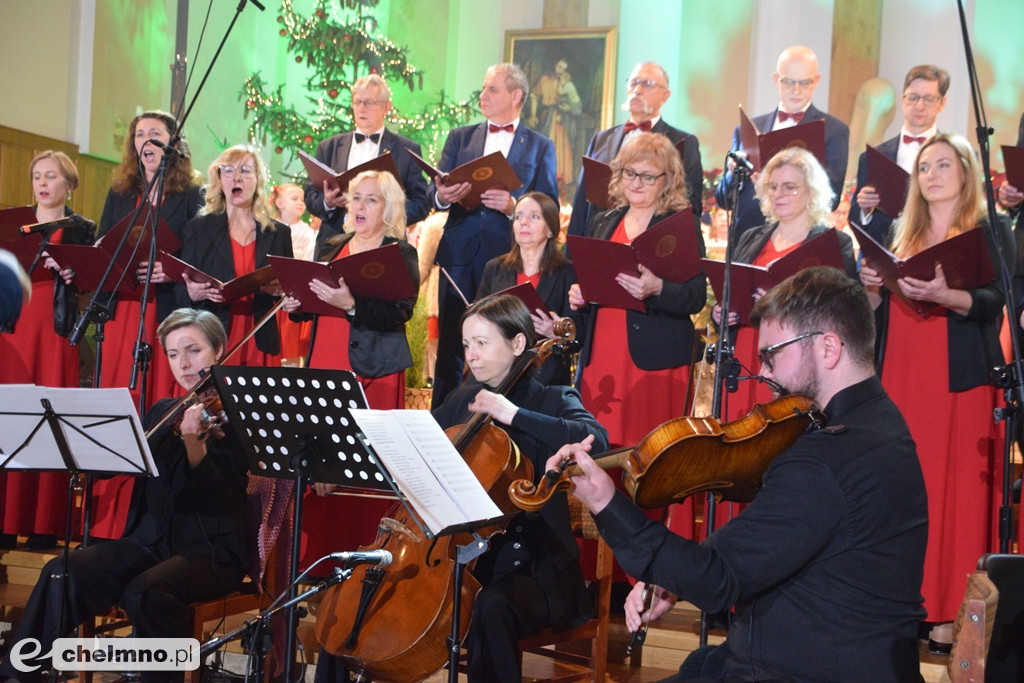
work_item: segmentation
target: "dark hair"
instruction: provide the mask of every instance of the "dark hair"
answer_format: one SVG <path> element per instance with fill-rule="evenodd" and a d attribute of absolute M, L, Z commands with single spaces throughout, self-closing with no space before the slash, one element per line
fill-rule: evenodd
<path fill-rule="evenodd" d="M 519 334 L 524 334 L 526 341 L 526 348 L 532 348 L 537 340 L 534 325 L 527 306 L 518 298 L 511 295 L 505 294 L 489 296 L 473 303 L 463 314 L 460 320 L 460 330 L 466 319 L 474 315 L 478 315 L 496 325 L 502 335 L 506 340 L 511 341 Z"/>
<path fill-rule="evenodd" d="M 864 288 L 856 281 L 833 267 L 818 266 L 805 269 L 788 278 L 773 288 L 755 304 L 750 319 L 752 325 L 756 327 L 767 321 L 789 325 L 798 334 L 816 331 L 834 331 L 849 350 L 854 361 L 861 365 L 873 365 L 875 331 L 873 311 Z"/>
<path fill-rule="evenodd" d="M 140 120 L 144 118 L 156 119 L 163 122 L 172 140 L 177 131 L 177 121 L 173 115 L 159 110 L 154 110 L 141 113 L 133 118 L 126 131 L 120 163 L 113 172 L 112 188 L 119 194 L 141 197 L 145 188 L 145 179 L 139 172 L 139 157 L 135 145 L 136 129 Z M 199 184 L 197 175 L 193 168 L 187 144 L 183 137 L 179 146 L 186 155 L 183 159 L 174 154 L 170 154 L 167 159 L 167 166 L 164 182 L 164 195 L 182 194 L 191 186 Z"/>
<path fill-rule="evenodd" d="M 933 65 L 926 64 L 912 67 L 906 75 L 903 89 L 906 90 L 914 80 L 919 79 L 937 82 L 940 96 L 945 96 L 948 90 L 950 83 L 950 78 L 949 73 L 945 70 Z"/>
<path fill-rule="evenodd" d="M 193 326 L 200 330 L 216 352 L 218 352 L 218 356 L 226 351 L 227 337 L 224 327 L 217 315 L 207 310 L 186 308 L 179 308 L 171 312 L 157 328 L 157 335 L 161 344 L 166 349 L 166 338 L 171 332 L 184 327 Z"/>
<path fill-rule="evenodd" d="M 542 192 L 533 191 L 525 194 L 517 200 L 515 204 L 516 209 L 525 199 L 532 199 L 540 206 L 543 219 L 551 234 L 544 247 L 539 266 L 539 273 L 552 273 L 565 264 L 569 262 L 559 247 L 557 237 L 560 231 L 560 219 L 559 208 L 555 201 Z M 513 270 L 522 271 L 523 265 L 520 247 L 518 243 L 513 240 L 512 249 L 501 257 L 500 265 Z"/>

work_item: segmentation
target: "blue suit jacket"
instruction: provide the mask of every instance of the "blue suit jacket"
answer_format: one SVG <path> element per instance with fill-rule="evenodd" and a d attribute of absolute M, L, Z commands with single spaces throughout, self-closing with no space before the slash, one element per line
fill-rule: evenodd
<path fill-rule="evenodd" d="M 825 141 L 826 169 L 834 194 L 833 209 L 838 205 L 844 182 L 848 157 L 849 131 L 848 126 L 839 120 L 815 108 L 812 104 L 806 111 L 800 125 L 823 119 L 825 123 Z M 769 222 L 762 213 L 752 183 L 745 183 L 739 198 L 737 237 L 745 230 Z M 716 201 L 719 206 L 729 209 L 729 191 L 733 173 L 725 171 L 716 190 Z M 774 109 L 771 113 L 755 117 L 751 121 L 762 134 L 770 130 L 778 111 Z M 739 125 L 734 131 L 731 150 L 735 151 L 742 149 Z"/>
<path fill-rule="evenodd" d="M 380 153 L 390 152 L 400 176 L 400 180 L 406 195 L 406 221 L 410 225 L 425 218 L 429 211 L 426 197 L 427 185 L 420 168 L 406 152 L 410 151 L 422 157 L 420 145 L 385 128 L 380 141 Z M 344 232 L 342 227 L 346 211 L 340 208 L 325 212 L 322 187 L 318 188 L 307 180 L 305 188 L 305 202 L 310 213 L 322 219 L 322 224 L 317 236 L 317 254 L 321 250 L 327 237 Z M 320 142 L 315 153 L 315 158 L 340 173 L 348 170 L 348 160 L 354 136 L 354 131 L 333 136 Z"/>
<path fill-rule="evenodd" d="M 690 204 L 697 216 L 702 215 L 702 198 L 703 174 L 698 139 L 693 135 L 668 125 L 662 118 L 652 128 L 652 132 L 661 134 L 668 138 L 674 145 L 685 139 L 682 159 Z M 624 125 L 619 125 L 612 128 L 597 132 L 591 140 L 585 155 L 609 165 L 621 148 L 625 136 Z M 603 209 L 593 207 L 586 199 L 586 190 L 581 169 L 578 180 L 568 232 L 568 234 L 586 236 L 587 229 L 594 215 L 600 213 Z"/>
<path fill-rule="evenodd" d="M 888 243 L 886 237 L 894 219 L 876 207 L 872 214 L 871 221 L 866 225 L 861 226 L 878 242 L 884 245 Z M 857 202 L 857 194 L 861 188 L 867 184 L 866 152 L 862 152 L 859 156 L 857 178 L 857 185 L 852 196 L 849 218 L 851 222 L 861 224 L 861 210 Z M 900 137 L 898 135 L 876 146 L 876 149 L 884 155 L 895 162 L 897 158 Z"/>
<path fill-rule="evenodd" d="M 456 202 L 449 209 L 449 214 L 437 252 L 436 261 L 447 269 L 469 300 L 473 300 L 478 282 L 484 266 L 490 259 L 505 253 L 511 248 L 512 238 L 509 220 L 504 214 L 481 205 L 470 212 Z M 555 149 L 551 140 L 520 123 L 506 159 L 524 186 L 512 192 L 513 197 L 517 198 L 530 191 L 539 191 L 558 201 Z M 437 169 L 447 173 L 463 164 L 483 156 L 488 127 L 486 123 L 457 128 L 450 131 Z M 437 189 L 433 182 L 428 189 L 428 200 L 435 203 Z M 477 274 L 466 280 L 467 271 Z"/>

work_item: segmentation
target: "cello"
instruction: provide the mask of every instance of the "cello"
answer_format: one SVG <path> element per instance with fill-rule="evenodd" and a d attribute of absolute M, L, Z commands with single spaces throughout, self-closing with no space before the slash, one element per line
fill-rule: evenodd
<path fill-rule="evenodd" d="M 446 640 L 452 629 L 453 605 L 455 601 L 455 558 L 457 547 L 502 531 L 500 526 L 429 539 L 404 507 L 399 507 L 396 513 L 381 520 L 375 542 L 359 550 L 386 549 L 394 556 L 390 567 L 356 567 L 350 580 L 327 590 L 317 615 L 316 632 L 320 645 L 360 675 L 396 683 L 413 683 L 441 669 L 450 656 Z M 518 512 L 507 493 L 513 481 L 522 478 L 533 479 L 533 466 L 504 431 L 490 423 L 490 415 L 476 412 L 464 425 L 449 428 L 446 433 L 501 511 L 508 517 Z M 571 320 L 563 319 L 554 326 L 559 339 L 547 339 L 518 357 L 495 393 L 506 394 L 529 367 L 543 363 L 557 346 L 574 340 L 576 330 Z M 463 580 L 459 600 L 459 638 L 463 638 L 468 630 L 473 601 L 481 585 L 469 572 Z"/>

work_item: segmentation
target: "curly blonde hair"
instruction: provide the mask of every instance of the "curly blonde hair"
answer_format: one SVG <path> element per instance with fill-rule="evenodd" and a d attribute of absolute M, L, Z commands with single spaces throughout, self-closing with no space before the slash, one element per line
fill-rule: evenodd
<path fill-rule="evenodd" d="M 384 203 L 382 219 L 384 226 L 384 234 L 397 239 L 405 239 L 406 219 L 405 203 L 406 199 L 405 194 L 401 186 L 391 173 L 378 171 L 365 171 L 355 176 L 350 182 L 346 194 L 346 201 L 350 202 L 355 189 L 365 180 L 375 180 L 378 184 Z M 346 232 L 351 232 L 353 228 L 352 221 L 352 213 L 348 212 L 345 217 L 344 228 Z"/>
<path fill-rule="evenodd" d="M 141 173 L 138 153 L 135 146 L 135 135 L 139 121 L 145 118 L 157 119 L 163 123 L 172 139 L 177 131 L 177 121 L 173 115 L 159 110 L 152 110 L 141 113 L 132 119 L 124 139 L 121 160 L 113 172 L 111 188 L 119 194 L 141 197 L 145 189 L 145 179 Z M 185 156 L 181 158 L 174 154 L 168 155 L 163 187 L 165 195 L 183 194 L 192 186 L 200 184 L 200 180 L 192 165 L 191 157 L 186 141 L 182 137 L 179 147 Z"/>
<path fill-rule="evenodd" d="M 628 166 L 646 160 L 666 174 L 666 183 L 655 204 L 655 213 L 659 215 L 678 211 L 690 206 L 688 196 L 685 174 L 678 150 L 667 137 L 656 133 L 641 133 L 633 137 L 623 145 L 611 164 L 612 178 L 609 187 L 609 198 L 612 208 L 626 207 L 628 203 L 625 198 L 621 171 Z"/>
<path fill-rule="evenodd" d="M 200 215 L 217 214 L 226 212 L 226 202 L 219 170 L 222 165 L 237 166 L 248 156 L 252 156 L 256 179 L 256 184 L 252 204 L 253 215 L 262 230 L 266 231 L 275 229 L 275 224 L 269 213 L 266 188 L 268 180 L 266 167 L 256 147 L 246 144 L 233 146 L 223 151 L 211 164 L 208 170 L 208 179 L 205 198 L 206 202 L 199 212 Z"/>
<path fill-rule="evenodd" d="M 832 211 L 832 202 L 835 195 L 826 172 L 814 155 L 806 149 L 799 147 L 789 147 L 775 154 L 762 169 L 755 187 L 755 191 L 760 203 L 762 214 L 772 222 L 779 221 L 773 210 L 770 194 L 766 188 L 773 173 L 783 166 L 791 166 L 799 171 L 809 192 L 808 211 L 811 221 L 811 226 L 826 224 Z"/>
<path fill-rule="evenodd" d="M 985 213 L 985 202 L 980 187 L 981 173 L 973 150 L 965 137 L 951 133 L 940 133 L 925 142 L 918 154 L 911 172 L 910 183 L 903 213 L 896 222 L 892 251 L 901 257 L 915 254 L 922 249 L 930 222 L 928 203 L 921 193 L 918 161 L 925 150 L 937 144 L 946 144 L 951 148 L 959 161 L 964 180 L 952 225 L 948 231 L 947 238 L 960 234 L 977 226 Z"/>

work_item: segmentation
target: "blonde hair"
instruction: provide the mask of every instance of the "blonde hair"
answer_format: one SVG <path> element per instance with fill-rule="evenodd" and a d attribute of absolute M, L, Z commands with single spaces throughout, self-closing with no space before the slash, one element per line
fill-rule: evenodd
<path fill-rule="evenodd" d="M 832 211 L 832 202 L 835 195 L 826 172 L 814 155 L 806 149 L 799 147 L 789 147 L 775 154 L 763 168 L 756 184 L 756 194 L 759 200 L 762 213 L 772 222 L 779 221 L 774 212 L 770 194 L 766 189 L 772 174 L 783 166 L 791 166 L 801 172 L 809 194 L 807 209 L 811 220 L 811 226 L 826 224 Z"/>
<path fill-rule="evenodd" d="M 260 228 L 266 231 L 275 229 L 274 222 L 268 211 L 266 190 L 267 180 L 266 168 L 256 147 L 249 145 L 235 145 L 225 150 L 213 161 L 208 170 L 208 179 L 205 198 L 206 202 L 199 212 L 200 215 L 217 214 L 226 212 L 226 201 L 220 176 L 220 166 L 225 165 L 235 166 L 247 156 L 252 156 L 256 178 L 256 183 L 252 206 L 252 213 Z"/>
<path fill-rule="evenodd" d="M 972 148 L 964 137 L 951 133 L 939 133 L 926 142 L 919 152 L 912 169 L 907 197 L 903 212 L 896 222 L 892 251 L 900 256 L 908 256 L 921 251 L 930 222 L 928 202 L 921 193 L 919 178 L 919 159 L 925 150 L 937 144 L 945 144 L 952 148 L 959 161 L 965 179 L 954 214 L 953 221 L 946 238 L 960 234 L 977 226 L 985 211 L 984 199 L 980 189 L 980 171 Z"/>
<path fill-rule="evenodd" d="M 666 177 L 666 184 L 655 203 L 655 214 L 662 214 L 679 211 L 690 206 L 688 197 L 685 174 L 678 150 L 667 137 L 656 133 L 640 133 L 627 141 L 611 163 L 612 177 L 609 186 L 609 199 L 613 208 L 620 208 L 628 205 L 624 193 L 621 172 L 625 167 L 638 162 L 647 161 L 662 169 Z"/>
<path fill-rule="evenodd" d="M 32 176 L 36 164 L 43 159 L 51 159 L 56 162 L 63 177 L 68 187 L 69 193 L 74 191 L 79 186 L 79 174 L 76 166 L 72 160 L 63 152 L 51 150 L 46 150 L 36 155 L 30 162 L 29 173 L 30 183 L 32 180 Z"/>
<path fill-rule="evenodd" d="M 375 180 L 378 184 L 384 203 L 382 219 L 384 226 L 384 234 L 397 239 L 404 239 L 406 226 L 405 194 L 401 186 L 391 173 L 379 171 L 364 171 L 356 176 L 350 181 L 346 196 L 347 203 L 351 202 L 352 196 L 359 184 L 366 180 Z M 347 233 L 353 230 L 351 211 L 346 213 L 344 227 Z"/>
<path fill-rule="evenodd" d="M 268 214 L 275 220 L 281 221 L 281 213 L 279 208 L 276 204 L 277 200 L 282 197 L 286 190 L 298 189 L 300 192 L 304 189 L 294 183 L 281 183 L 283 184 L 273 186 L 268 196 L 267 203 Z"/>
<path fill-rule="evenodd" d="M 135 145 L 135 133 L 140 120 L 146 118 L 157 119 L 163 123 L 172 139 L 177 131 L 177 121 L 173 115 L 159 110 L 151 110 L 140 114 L 133 118 L 125 135 L 121 161 L 114 171 L 111 185 L 113 190 L 119 194 L 141 197 L 145 188 L 145 180 L 139 170 L 139 157 Z M 164 180 L 164 195 L 182 194 L 190 187 L 198 184 L 197 175 L 193 167 L 187 143 L 182 136 L 179 147 L 186 157 L 180 158 L 174 154 L 168 155 Z"/>

